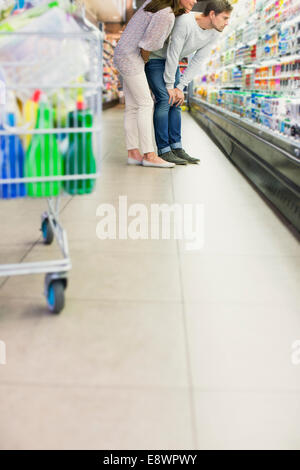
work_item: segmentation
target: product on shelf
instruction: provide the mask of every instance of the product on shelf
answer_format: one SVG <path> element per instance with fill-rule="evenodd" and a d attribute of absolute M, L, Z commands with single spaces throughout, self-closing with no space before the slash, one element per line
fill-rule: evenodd
<path fill-rule="evenodd" d="M 203 68 L 204 72 L 193 82 L 194 93 L 203 100 L 234 113 L 242 118 L 249 119 L 267 128 L 271 131 L 285 135 L 294 140 L 300 140 L 300 0 L 240 0 L 234 7 L 230 25 L 220 36 L 220 42 L 212 49 L 211 54 Z"/>
<path fill-rule="evenodd" d="M 186 112 L 184 111 L 188 111 L 189 107 L 188 106 L 188 89 L 186 86 L 183 91 L 184 93 L 184 101 L 182 105 L 179 107 L 181 107 L 181 111 Z M 182 58 L 183 59 L 179 62 L 179 66 L 180 72 L 182 74 L 188 66 L 188 58 Z"/>
<path fill-rule="evenodd" d="M 103 43 L 103 103 L 108 103 L 115 100 L 119 99 L 119 90 L 120 86 L 118 72 L 115 68 L 113 64 L 113 60 L 114 50 L 117 43 L 117 39 L 121 36 L 117 35 L 109 35 L 107 34 Z"/>

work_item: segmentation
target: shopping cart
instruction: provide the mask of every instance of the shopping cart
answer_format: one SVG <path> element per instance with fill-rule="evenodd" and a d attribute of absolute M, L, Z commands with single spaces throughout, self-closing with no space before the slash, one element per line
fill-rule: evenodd
<path fill-rule="evenodd" d="M 55 14 L 68 25 L 68 30 L 64 26 L 62 32 L 57 20 L 54 30 L 50 33 L 37 30 L 30 32 L 30 25 L 19 32 L 12 33 L 8 32 L 0 33 L 0 70 L 5 80 L 6 94 L 7 100 L 0 124 L 0 198 L 9 211 L 9 199 L 19 197 L 46 198 L 48 207 L 41 217 L 41 226 L 42 236 L 45 244 L 51 244 L 55 238 L 62 253 L 62 259 L 50 261 L 0 265 L 0 276 L 8 276 L 45 273 L 45 293 L 49 310 L 54 313 L 59 313 L 64 308 L 68 272 L 71 268 L 71 263 L 66 232 L 59 221 L 60 201 L 64 195 L 80 195 L 92 192 L 100 170 L 100 145 L 102 94 L 102 33 L 85 22 L 84 18 L 72 16 L 57 8 L 53 8 Z M 56 17 L 51 10 L 52 20 Z"/>

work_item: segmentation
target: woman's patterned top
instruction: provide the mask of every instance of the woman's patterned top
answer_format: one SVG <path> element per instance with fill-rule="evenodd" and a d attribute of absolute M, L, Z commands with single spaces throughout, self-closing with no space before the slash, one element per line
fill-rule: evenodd
<path fill-rule="evenodd" d="M 165 41 L 170 34 L 174 25 L 175 20 L 175 16 L 171 7 L 165 8 L 155 13 L 148 12 L 144 11 L 144 7 L 152 0 L 147 0 L 133 16 L 122 34 L 121 38 L 116 47 L 114 57 L 114 65 L 122 75 L 135 75 L 143 72 L 145 65 L 140 53 L 141 48 L 147 51 L 154 51 L 163 47 Z"/>

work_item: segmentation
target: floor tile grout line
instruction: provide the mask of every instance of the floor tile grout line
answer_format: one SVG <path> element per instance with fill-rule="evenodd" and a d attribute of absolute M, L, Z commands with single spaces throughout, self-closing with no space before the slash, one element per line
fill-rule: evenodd
<path fill-rule="evenodd" d="M 285 258 L 300 259 L 300 255 L 296 254 L 274 254 L 250 253 L 236 253 L 217 251 L 208 251 L 205 253 L 188 253 L 187 256 L 208 257 L 215 256 L 215 257 L 238 258 L 236 257 L 251 258 L 255 257 L 260 258 L 271 258 L 276 259 Z M 99 250 L 98 254 L 105 255 L 118 254 L 123 255 L 142 254 L 166 256 L 166 257 L 177 256 L 177 247 L 175 252 L 166 252 L 161 249 L 158 251 L 146 251 L 141 249 L 140 251 L 127 250 L 119 248 L 116 250 L 111 249 L 103 251 Z M 91 242 L 91 240 L 83 238 L 84 239 L 75 239 L 69 240 L 69 245 L 76 243 Z M 81 248 L 73 247 L 71 252 L 80 252 L 89 251 L 89 248 Z M 186 251 L 179 248 L 179 249 L 182 255 Z M 142 242 L 146 242 L 149 240 L 137 240 Z M 172 242 L 176 242 L 176 240 L 171 240 Z M 170 242 L 167 239 L 166 242 Z M 96 241 L 92 241 L 93 244 Z M 99 239 L 99 244 L 101 241 Z"/>
<path fill-rule="evenodd" d="M 87 298 L 83 297 L 79 298 L 73 297 L 68 297 L 68 300 L 73 301 L 80 302 L 103 303 L 113 304 L 124 303 L 133 304 L 131 303 L 144 304 L 171 304 L 182 305 L 182 300 L 163 299 L 159 300 L 147 299 L 139 299 L 99 298 Z M 232 305 L 241 306 L 250 305 L 254 307 L 257 306 L 262 306 L 270 308 L 274 306 L 280 305 L 284 307 L 292 309 L 297 308 L 298 313 L 299 308 L 292 305 L 287 306 L 285 301 L 281 301 L 281 303 L 275 302 L 275 304 L 273 300 L 269 301 L 240 301 L 242 300 L 234 301 L 229 301 L 217 300 L 216 299 L 203 301 L 199 300 L 192 300 L 188 301 L 188 305 L 201 305 L 205 304 L 210 305 Z M 0 296 L 0 300 L 19 301 L 30 302 L 33 300 L 38 300 L 41 298 L 36 296 L 27 297 L 23 297 L 4 295 Z"/>
<path fill-rule="evenodd" d="M 194 449 L 197 449 L 198 441 L 198 437 L 196 419 L 196 411 L 194 391 L 192 375 L 192 371 L 190 353 L 190 349 L 189 345 L 187 328 L 186 313 L 183 281 L 182 270 L 181 258 L 180 251 L 179 242 L 178 239 L 176 243 L 177 249 L 178 270 L 180 286 L 181 295 L 182 303 L 181 301 L 182 309 L 182 318 L 185 341 L 186 360 L 187 370 L 187 379 L 188 385 L 190 406 L 192 434 L 194 445 Z M 175 172 L 171 171 L 171 181 L 173 198 L 173 202 L 175 202 L 174 174 Z"/>
<path fill-rule="evenodd" d="M 71 388 L 94 389 L 109 389 L 117 391 L 120 390 L 129 390 L 136 389 L 134 390 L 157 391 L 168 391 L 175 390 L 180 391 L 187 392 L 188 386 L 182 385 L 183 386 L 173 385 L 151 385 L 147 384 L 143 385 L 137 384 L 108 384 L 94 383 L 58 382 L 60 381 L 54 382 L 45 381 L 43 382 L 28 382 L 17 380 L 13 381 L 5 380 L 0 382 L 0 389 L 6 387 L 17 387 L 22 386 L 27 387 L 48 388 L 60 388 L 67 389 Z"/>
<path fill-rule="evenodd" d="M 186 317 L 186 309 L 183 290 L 183 285 L 181 264 L 181 260 L 180 253 L 178 253 L 179 272 L 180 282 L 182 294 L 182 314 L 184 333 L 185 338 L 186 358 L 188 378 L 190 399 L 190 403 L 192 419 L 192 430 L 194 438 L 194 445 L 195 449 L 197 448 L 198 438 L 197 434 L 196 413 L 195 399 L 194 392 L 194 388 L 192 376 L 192 370 L 191 363 L 189 342 L 188 337 Z"/>
<path fill-rule="evenodd" d="M 102 298 L 68 297 L 68 301 L 77 302 L 106 303 L 110 303 L 114 304 L 118 303 L 139 304 L 174 304 L 181 305 L 183 304 L 182 300 L 163 299 L 159 300 L 147 299 L 136 299 Z M 210 305 L 233 305 L 244 306 L 245 304 L 250 305 L 254 307 L 258 306 L 262 306 L 270 308 L 274 306 L 282 305 L 282 307 L 286 307 L 286 302 L 282 301 L 280 303 L 271 301 L 266 302 L 264 301 L 254 301 L 250 302 L 234 301 L 225 301 L 207 300 L 203 301 L 199 300 L 190 300 L 187 304 L 196 305 L 201 305 L 205 304 Z M 0 302 L 3 300 L 7 300 L 11 302 L 16 301 L 22 301 L 27 302 L 38 301 L 42 299 L 42 297 L 38 296 L 19 297 L 14 295 L 0 295 Z M 294 305 L 288 305 L 287 308 L 299 311 L 298 303 Z"/>
<path fill-rule="evenodd" d="M 189 385 L 151 385 L 147 384 L 143 385 L 139 384 L 110 384 L 92 383 L 62 382 L 40 381 L 40 382 L 16 380 L 2 380 L 0 384 L 0 388 L 11 387 L 18 387 L 22 386 L 27 387 L 48 388 L 60 388 L 67 389 L 72 388 L 93 389 L 97 389 L 126 390 L 138 389 L 147 391 L 151 390 L 156 391 L 166 391 L 170 390 L 185 391 L 189 391 Z M 226 394 L 236 393 L 237 394 L 259 394 L 264 393 L 272 395 L 289 394 L 299 394 L 300 388 L 289 389 L 291 388 L 284 389 L 277 387 L 276 389 L 267 387 L 255 388 L 246 387 L 244 388 L 232 387 L 224 388 L 195 386 L 195 390 L 203 394 L 207 393 Z"/>
<path fill-rule="evenodd" d="M 80 297 L 82 298 L 72 297 L 68 297 L 68 301 L 81 302 L 92 302 L 97 303 L 101 302 L 106 303 L 133 303 L 142 304 L 146 303 L 153 304 L 173 304 L 182 305 L 182 300 L 163 299 L 159 300 L 147 299 L 124 299 L 94 298 L 88 298 Z M 20 301 L 22 300 L 28 302 L 41 299 L 41 297 L 39 296 L 17 297 L 19 296 L 2 295 L 4 296 L 0 296 L 0 301 L 5 299 L 12 301 Z"/>

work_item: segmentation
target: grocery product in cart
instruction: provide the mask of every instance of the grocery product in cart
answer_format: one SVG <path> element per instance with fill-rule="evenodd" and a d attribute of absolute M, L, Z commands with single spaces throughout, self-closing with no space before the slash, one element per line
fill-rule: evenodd
<path fill-rule="evenodd" d="M 64 157 L 64 173 L 67 175 L 75 175 L 94 174 L 96 170 L 96 162 L 93 154 L 92 141 L 92 132 L 77 132 L 68 134 L 68 149 Z M 68 124 L 70 128 L 92 128 L 93 124 L 93 118 L 91 110 L 85 109 L 83 98 L 79 98 L 77 102 L 77 110 L 73 112 L 69 113 Z M 95 181 L 94 179 L 77 179 L 79 180 L 67 181 L 64 184 L 66 191 L 71 194 L 80 194 L 91 193 L 94 187 Z"/>
<path fill-rule="evenodd" d="M 45 99 L 46 98 L 42 98 L 39 104 L 37 118 L 36 129 L 42 131 L 42 133 L 34 134 L 29 147 L 26 153 L 25 168 L 25 175 L 28 177 L 50 177 L 63 175 L 63 163 L 62 156 L 59 150 L 57 140 L 55 134 L 51 133 L 45 133 L 45 130 L 53 128 L 53 111 Z M 61 189 L 61 181 L 27 183 L 27 191 L 28 195 L 34 197 L 44 197 L 59 196 Z"/>
<path fill-rule="evenodd" d="M 0 3 L 0 21 L 1 21 L 7 17 L 14 8 L 15 7 L 15 3 L 14 0 L 1 0 Z"/>
<path fill-rule="evenodd" d="M 41 0 L 38 5 L 33 8 L 27 10 L 21 14 L 15 15 L 9 15 L 8 11 L 5 17 L 3 14 L 2 19 L 6 18 L 5 21 L 1 21 L 0 26 L 0 32 L 14 32 L 23 27 L 27 25 L 32 19 L 40 16 L 53 6 L 59 6 L 59 1 L 54 1 L 50 3 L 46 1 Z M 1 38 L 1 43 L 6 41 L 9 38 Z M 15 0 L 10 3 L 14 4 Z M 11 0 L 5 0 L 8 2 Z"/>
<path fill-rule="evenodd" d="M 20 137 L 15 134 L 11 133 L 7 135 L 0 135 L 0 178 L 4 180 L 10 179 L 23 178 L 24 176 L 24 160 L 25 158 L 24 151 Z M 14 129 L 16 125 L 16 118 L 17 110 L 15 100 L 12 92 L 9 96 L 5 112 L 3 118 L 3 123 L 0 127 L 0 130 L 10 129 Z M 25 183 L 11 183 L 9 184 L 0 184 L 0 198 L 6 199 L 26 196 L 25 195 Z"/>
<path fill-rule="evenodd" d="M 37 120 L 38 108 L 38 103 L 40 98 L 41 92 L 40 90 L 36 90 L 31 98 L 25 103 L 24 110 L 24 123 L 26 127 L 27 130 L 34 129 L 36 125 Z M 24 141 L 25 149 L 28 149 L 30 143 L 32 138 L 32 134 L 26 134 L 24 137 Z"/>

